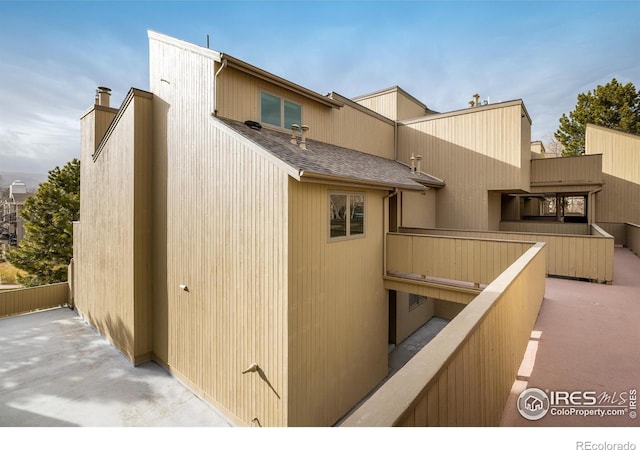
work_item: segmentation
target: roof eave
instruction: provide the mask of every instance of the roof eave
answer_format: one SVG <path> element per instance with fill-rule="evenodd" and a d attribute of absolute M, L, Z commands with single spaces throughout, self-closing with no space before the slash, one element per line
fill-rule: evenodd
<path fill-rule="evenodd" d="M 317 182 L 321 181 L 343 185 L 354 185 L 360 187 L 365 187 L 375 189 L 389 190 L 397 188 L 405 190 L 409 190 L 422 191 L 426 190 L 426 186 L 420 185 L 407 185 L 398 183 L 394 183 L 377 180 L 367 180 L 341 176 L 327 174 L 319 172 L 315 172 L 307 170 L 299 170 L 299 177 L 300 181 Z"/>

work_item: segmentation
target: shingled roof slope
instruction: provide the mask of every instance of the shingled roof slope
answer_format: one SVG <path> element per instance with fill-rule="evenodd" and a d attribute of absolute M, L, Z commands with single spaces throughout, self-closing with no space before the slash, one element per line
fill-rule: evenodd
<path fill-rule="evenodd" d="M 305 151 L 297 145 L 290 143 L 291 135 L 265 128 L 258 130 L 251 128 L 244 123 L 224 118 L 217 118 L 222 122 L 246 138 L 250 140 L 274 156 L 300 172 L 302 177 L 311 174 L 315 177 L 324 175 L 328 178 L 343 178 L 366 184 L 396 187 L 405 189 L 422 190 L 427 186 L 436 187 L 444 186 L 443 181 L 435 177 L 422 173 L 414 172 L 407 166 L 396 161 L 381 157 L 333 145 L 317 141 L 307 139 Z"/>

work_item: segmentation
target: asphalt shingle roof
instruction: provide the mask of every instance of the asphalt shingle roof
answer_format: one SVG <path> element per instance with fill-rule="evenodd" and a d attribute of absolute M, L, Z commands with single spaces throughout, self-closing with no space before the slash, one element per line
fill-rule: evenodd
<path fill-rule="evenodd" d="M 333 145 L 317 141 L 307 139 L 306 144 L 307 149 L 303 150 L 297 145 L 289 143 L 292 135 L 264 128 L 258 130 L 251 128 L 244 123 L 224 118 L 217 118 L 222 122 L 237 132 L 298 171 L 311 173 L 315 175 L 325 175 L 329 177 L 337 177 L 349 179 L 359 182 L 409 189 L 423 189 L 427 186 L 444 186 L 442 180 L 423 173 L 414 172 L 407 166 L 396 161 L 381 157 Z"/>

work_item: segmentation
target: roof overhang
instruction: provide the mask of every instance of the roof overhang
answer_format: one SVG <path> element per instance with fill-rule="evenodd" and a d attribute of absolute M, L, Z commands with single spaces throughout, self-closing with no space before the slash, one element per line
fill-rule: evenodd
<path fill-rule="evenodd" d="M 342 186 L 349 186 L 364 187 L 372 189 L 390 190 L 398 188 L 403 190 L 424 191 L 428 189 L 428 186 L 402 185 L 376 180 L 366 180 L 348 177 L 339 176 L 305 170 L 299 170 L 299 180 L 302 182 L 309 182 L 333 184 L 338 184 Z"/>
<path fill-rule="evenodd" d="M 245 62 L 230 55 L 221 53 L 221 61 L 227 61 L 227 66 L 241 71 L 279 86 L 329 107 L 336 108 L 340 108 L 345 105 L 341 102 L 333 99 L 310 90 L 264 70 Z"/>

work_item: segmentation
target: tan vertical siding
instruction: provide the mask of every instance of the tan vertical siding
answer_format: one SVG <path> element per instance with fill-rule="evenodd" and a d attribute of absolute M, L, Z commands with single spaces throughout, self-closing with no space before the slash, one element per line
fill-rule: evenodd
<path fill-rule="evenodd" d="M 640 137 L 593 125 L 588 125 L 586 132 L 586 154 L 602 154 L 602 171 L 604 184 L 601 191 L 596 194 L 596 222 L 625 222 L 640 223 Z"/>
<path fill-rule="evenodd" d="M 403 341 L 435 315 L 435 300 L 431 298 L 424 302 L 410 309 L 409 300 L 409 294 L 404 292 L 398 292 L 396 299 L 396 331 L 395 342 L 399 343 Z"/>
<path fill-rule="evenodd" d="M 590 235 L 590 228 L 589 224 L 583 223 L 568 223 L 554 222 L 532 221 L 500 221 L 499 231 L 527 233 L 550 234 L 565 234 Z"/>
<path fill-rule="evenodd" d="M 599 222 L 597 225 L 599 226 L 609 234 L 615 237 L 615 246 L 622 246 L 626 245 L 626 231 L 627 227 L 625 223 Z"/>
<path fill-rule="evenodd" d="M 495 220 L 490 220 L 488 190 L 529 190 L 530 125 L 524 111 L 522 103 L 518 101 L 467 110 L 460 112 L 427 116 L 421 120 L 408 121 L 399 127 L 399 141 L 398 156 L 400 161 L 409 164 L 412 153 L 423 156 L 423 167 L 426 172 L 445 180 L 446 186 L 437 193 L 437 226 L 445 228 L 476 229 L 488 229 Z"/>
<path fill-rule="evenodd" d="M 344 426 L 497 426 L 526 348 L 544 295 L 545 285 L 544 277 L 545 265 L 544 244 L 538 243 L 523 254 L 405 366 L 379 389 L 344 422 Z"/>
<path fill-rule="evenodd" d="M 283 88 L 231 68 L 225 68 L 218 77 L 217 107 L 219 116 L 241 121 L 251 120 L 260 121 L 260 92 L 264 91 L 287 99 L 302 105 L 302 121 L 309 126 L 308 138 L 392 159 L 394 155 L 394 128 L 392 124 L 358 110 L 348 104 L 338 109 L 326 106 Z"/>
<path fill-rule="evenodd" d="M 547 274 L 576 278 L 582 278 L 604 283 L 609 283 L 613 281 L 613 260 L 614 240 L 612 236 L 604 237 L 588 235 L 584 236 L 577 235 L 545 234 L 509 232 L 494 232 L 444 229 L 431 229 L 427 230 L 409 229 L 402 229 L 403 232 L 418 233 L 437 236 L 453 236 L 516 241 L 537 242 L 547 242 Z"/>
<path fill-rule="evenodd" d="M 365 238 L 328 242 L 328 191 L 341 189 L 320 184 L 300 183 L 290 180 L 289 185 L 289 234 L 291 238 L 289 252 L 289 337 L 289 426 L 326 426 L 334 423 L 363 397 L 385 376 L 387 371 L 388 305 L 382 281 L 383 191 L 366 191 L 365 220 Z"/>
<path fill-rule="evenodd" d="M 401 196 L 401 226 L 406 227 L 431 228 L 436 226 L 436 201 L 437 191 L 434 189 L 430 189 L 425 192 L 402 191 Z"/>
<path fill-rule="evenodd" d="M 70 299 L 69 284 L 65 282 L 42 286 L 4 291 L 0 291 L 0 318 L 29 312 L 38 310 L 51 308 L 68 304 Z"/>
<path fill-rule="evenodd" d="M 602 154 L 570 157 L 539 159 L 531 160 L 531 182 L 532 186 L 559 185 L 594 185 L 602 183 Z"/>
<path fill-rule="evenodd" d="M 640 256 L 640 225 L 628 223 L 626 225 L 626 246 L 636 255 Z"/>
<path fill-rule="evenodd" d="M 148 199 L 140 196 L 148 193 L 151 141 L 151 96 L 141 91 L 131 91 L 107 134 L 96 160 L 91 157 L 95 150 L 86 134 L 93 134 L 93 124 L 83 122 L 82 130 L 83 140 L 81 174 L 81 196 L 80 223 L 75 229 L 80 231 L 74 238 L 74 251 L 76 276 L 75 305 L 79 312 L 133 362 L 139 362 L 150 357 L 150 279 L 147 272 L 148 260 L 147 249 L 150 229 L 144 225 L 149 213 L 147 206 Z M 136 222 L 143 226 L 136 230 Z M 138 192 L 134 198 L 134 185 Z"/>
<path fill-rule="evenodd" d="M 227 412 L 240 423 L 267 426 L 287 426 L 287 266 L 288 174 L 252 144 L 239 137 L 211 115 L 213 110 L 215 54 L 188 51 L 151 37 L 151 82 L 157 119 L 155 133 L 157 155 L 154 167 L 154 258 L 161 260 L 154 268 L 156 311 L 154 317 L 154 350 L 156 357 L 203 396 Z M 241 373 L 255 362 L 261 371 Z"/>
<path fill-rule="evenodd" d="M 362 98 L 358 98 L 354 101 L 392 120 L 398 120 L 398 94 L 397 90 L 393 89 L 378 93 L 380 94 L 368 96 Z"/>

